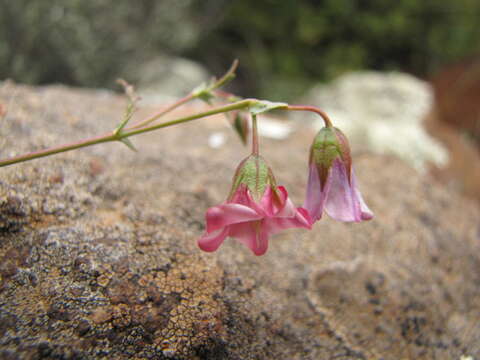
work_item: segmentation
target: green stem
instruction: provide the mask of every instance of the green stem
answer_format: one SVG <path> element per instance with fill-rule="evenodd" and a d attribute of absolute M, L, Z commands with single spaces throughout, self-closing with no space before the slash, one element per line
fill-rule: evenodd
<path fill-rule="evenodd" d="M 213 91 L 219 88 L 224 85 L 235 77 L 235 72 L 238 66 L 238 60 L 236 59 L 232 64 L 229 69 L 220 79 L 216 81 L 210 86 L 201 92 L 197 92 L 193 91 L 186 96 L 180 99 L 171 105 L 148 118 L 128 128 L 129 129 L 136 129 L 144 127 L 150 124 L 158 119 L 164 115 L 172 111 L 182 105 L 194 99 L 201 97 L 204 92 L 208 93 Z"/>
<path fill-rule="evenodd" d="M 33 152 L 0 161 L 0 167 L 6 166 L 31 160 L 84 147 L 112 141 L 120 141 L 125 138 L 136 135 L 179 124 L 225 112 L 247 108 L 254 104 L 259 100 L 251 99 L 246 99 L 241 101 L 209 110 L 204 112 L 166 122 L 148 127 L 144 127 L 137 129 L 126 129 L 117 133 L 110 133 L 73 143 L 66 144 L 59 146 L 43 150 Z"/>
<path fill-rule="evenodd" d="M 0 167 L 2 167 L 39 158 L 48 156 L 53 155 L 59 153 L 68 151 L 101 143 L 118 140 L 116 136 L 112 134 L 108 134 L 84 140 L 77 142 L 66 144 L 51 148 L 37 151 L 14 157 L 4 160 L 0 161 Z"/>
<path fill-rule="evenodd" d="M 194 93 L 190 93 L 190 94 L 180 99 L 166 108 L 153 115 L 146 119 L 136 124 L 134 124 L 127 129 L 134 129 L 144 127 L 158 119 L 164 115 L 172 111 L 182 105 L 195 98 L 197 97 L 192 94 Z"/>
<path fill-rule="evenodd" d="M 166 122 L 149 127 L 145 128 L 145 127 L 137 129 L 129 129 L 121 134 L 122 138 L 128 137 L 148 132 L 162 128 L 190 121 L 201 118 L 206 117 L 225 112 L 247 108 L 251 106 L 259 100 L 253 99 L 246 99 L 241 101 L 233 103 L 216 108 L 197 114 Z"/>

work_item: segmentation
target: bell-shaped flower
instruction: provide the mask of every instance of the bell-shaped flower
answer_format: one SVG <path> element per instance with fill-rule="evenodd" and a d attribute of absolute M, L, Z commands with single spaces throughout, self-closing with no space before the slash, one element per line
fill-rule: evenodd
<path fill-rule="evenodd" d="M 308 185 L 304 207 L 309 213 L 313 223 L 321 218 L 324 210 L 334 219 L 347 222 L 358 222 L 373 219 L 373 214 L 364 201 L 357 187 L 357 182 L 352 165 L 350 150 L 347 138 L 339 129 L 332 127 L 323 127 L 316 136 L 310 150 Z"/>
<path fill-rule="evenodd" d="M 289 228 L 311 228 L 311 222 L 307 211 L 302 208 L 296 208 L 288 197 L 288 193 L 284 187 L 276 185 L 273 174 L 263 158 L 258 155 L 251 155 L 240 164 L 234 176 L 232 190 L 226 202 L 220 205 L 209 208 L 206 214 L 206 230 L 204 234 L 198 241 L 199 246 L 203 251 L 211 252 L 216 251 L 227 237 L 235 238 L 251 249 L 255 255 L 262 255 L 267 251 L 269 236 Z"/>

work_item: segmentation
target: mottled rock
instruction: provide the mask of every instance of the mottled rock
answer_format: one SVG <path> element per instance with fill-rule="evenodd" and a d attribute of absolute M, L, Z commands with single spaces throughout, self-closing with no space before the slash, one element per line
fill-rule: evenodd
<path fill-rule="evenodd" d="M 376 216 L 371 223 L 345 224 L 324 219 L 310 232 L 294 229 L 272 238 L 268 254 L 258 258 L 237 242 L 228 240 L 215 254 L 202 253 L 196 246 L 196 239 L 202 234 L 205 209 L 226 199 L 235 165 L 247 154 L 220 116 L 134 138 L 139 153 L 132 152 L 121 144 L 105 144 L 1 169 L 0 180 L 0 358 L 11 359 L 351 359 L 458 359 L 462 356 L 480 357 L 480 241 L 479 210 L 471 201 L 446 190 L 429 177 L 421 178 L 418 173 L 397 159 L 365 153 L 354 158 L 362 193 Z M 8 110 L 0 123 L 1 158 L 112 130 L 122 116 L 125 101 L 107 92 L 69 89 L 62 87 L 35 88 L 3 83 L 0 87 L 0 101 Z M 306 180 L 307 149 L 313 135 L 309 129 L 300 128 L 285 141 L 264 139 L 261 146 L 280 183 L 286 185 L 295 203 L 301 204 Z M 210 131 L 225 133 L 227 144 L 217 151 L 207 144 Z"/>

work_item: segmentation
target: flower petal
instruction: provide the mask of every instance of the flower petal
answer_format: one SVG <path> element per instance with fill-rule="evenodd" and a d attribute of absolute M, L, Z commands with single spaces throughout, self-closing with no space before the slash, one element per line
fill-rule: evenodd
<path fill-rule="evenodd" d="M 251 201 L 251 197 L 248 193 L 248 189 L 245 184 L 240 184 L 230 200 L 229 199 L 228 203 L 235 203 L 244 205 L 249 206 Z"/>
<path fill-rule="evenodd" d="M 210 252 L 217 250 L 220 245 L 221 245 L 225 238 L 228 234 L 228 227 L 223 228 L 209 233 L 205 233 L 198 241 L 198 245 L 203 251 Z"/>
<path fill-rule="evenodd" d="M 309 173 L 306 196 L 303 207 L 307 210 L 310 216 L 312 223 L 316 221 L 321 219 L 325 205 L 327 194 L 329 190 L 330 186 L 330 176 L 328 176 L 326 183 L 323 189 L 321 187 L 320 179 L 318 171 L 316 165 L 312 163 L 309 167 Z"/>
<path fill-rule="evenodd" d="M 266 231 L 270 234 L 274 234 L 286 229 L 293 228 L 302 228 L 311 229 L 312 222 L 310 217 L 308 211 L 302 208 L 296 208 L 295 211 L 294 216 L 290 217 L 280 217 L 266 218 L 263 220 Z"/>
<path fill-rule="evenodd" d="M 267 186 L 262 197 L 260 201 L 260 206 L 267 216 L 273 216 L 274 210 L 274 199 L 273 199 L 275 195 L 273 191 L 272 190 L 271 186 Z"/>
<path fill-rule="evenodd" d="M 255 221 L 257 222 L 252 222 L 235 224 L 229 227 L 229 236 L 233 237 L 244 244 L 252 250 L 255 255 L 259 256 L 265 254 L 268 248 L 268 240 L 269 234 L 267 230 L 264 226 L 263 221 Z"/>
<path fill-rule="evenodd" d="M 330 188 L 328 193 L 325 207 L 328 215 L 337 220 L 348 222 L 359 222 L 363 220 L 371 219 L 373 215 L 364 202 L 359 192 L 356 188 L 356 180 L 352 167 L 351 181 L 349 181 L 346 168 L 344 164 L 341 160 L 337 159 L 333 163 L 330 175 L 331 181 Z"/>
<path fill-rule="evenodd" d="M 282 186 L 278 186 L 274 192 L 269 186 L 266 190 L 261 200 L 261 206 L 264 211 L 266 216 L 271 217 L 275 217 L 279 216 L 286 217 L 291 217 L 295 215 L 296 210 L 294 206 L 288 198 L 288 193 L 286 189 Z"/>
<path fill-rule="evenodd" d="M 206 213 L 207 233 L 210 233 L 217 230 L 229 225 L 237 223 L 252 221 L 261 219 L 263 216 L 259 214 L 253 209 L 249 207 L 244 205 L 231 203 L 227 203 L 209 208 Z"/>
<path fill-rule="evenodd" d="M 361 220 L 364 221 L 370 220 L 374 217 L 373 213 L 368 207 L 364 201 L 362 196 L 357 187 L 356 182 L 356 177 L 352 167 L 352 180 L 351 182 L 354 189 L 356 195 L 360 204 Z"/>
<path fill-rule="evenodd" d="M 287 198 L 282 209 L 281 209 L 276 213 L 274 217 L 277 218 L 291 218 L 296 216 L 297 210 L 297 209 L 289 198 Z"/>
<path fill-rule="evenodd" d="M 244 205 L 254 210 L 259 214 L 265 216 L 266 212 L 262 205 L 256 202 L 253 198 L 248 188 L 243 184 L 241 184 L 235 193 L 232 198 L 228 203 L 234 203 Z"/>

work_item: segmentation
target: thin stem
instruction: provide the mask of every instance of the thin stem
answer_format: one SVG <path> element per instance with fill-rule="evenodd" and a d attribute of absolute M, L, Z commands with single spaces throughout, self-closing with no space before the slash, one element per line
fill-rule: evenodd
<path fill-rule="evenodd" d="M 128 127 L 128 129 L 136 129 L 144 127 L 150 124 L 158 119 L 164 115 L 172 111 L 182 105 L 196 98 L 200 97 L 205 93 L 209 93 L 217 89 L 225 84 L 231 80 L 235 77 L 235 72 L 238 66 L 238 61 L 236 58 L 229 69 L 220 79 L 216 81 L 211 85 L 202 91 L 193 91 L 186 96 L 180 99 L 166 108 L 146 119 L 137 123 L 132 126 Z"/>
<path fill-rule="evenodd" d="M 259 155 L 259 143 L 258 136 L 257 119 L 256 115 L 252 114 L 252 154 L 255 155 Z"/>
<path fill-rule="evenodd" d="M 209 86 L 209 91 L 211 91 L 215 90 L 224 85 L 235 77 L 235 72 L 237 68 L 239 63 L 238 59 L 235 59 L 227 72 L 217 81 L 210 87 Z"/>
<path fill-rule="evenodd" d="M 128 127 L 128 129 L 134 129 L 144 127 L 158 119 L 164 115 L 172 111 L 182 105 L 195 98 L 195 97 L 192 92 L 190 94 L 180 99 L 166 108 L 164 109 L 144 120 L 132 125 L 132 126 Z"/>
<path fill-rule="evenodd" d="M 0 167 L 6 166 L 39 158 L 84 147 L 112 141 L 120 141 L 125 138 L 143 133 L 144 133 L 190 121 L 234 110 L 247 108 L 258 101 L 254 99 L 246 99 L 241 101 L 209 110 L 204 112 L 166 122 L 148 127 L 144 127 L 137 129 L 125 129 L 117 133 L 112 132 L 99 136 L 72 143 L 66 144 L 43 150 L 33 152 L 0 161 Z"/>
<path fill-rule="evenodd" d="M 317 107 L 313 106 L 295 105 L 288 105 L 286 109 L 286 110 L 301 111 L 308 111 L 316 113 L 321 116 L 324 121 L 326 127 L 333 127 L 331 120 L 325 112 Z"/>
<path fill-rule="evenodd" d="M 121 135 L 122 138 L 133 136 L 139 134 L 149 132 L 158 129 L 182 123 L 191 121 L 197 119 L 210 116 L 217 114 L 235 110 L 247 108 L 253 104 L 258 101 L 254 99 L 246 99 L 241 101 L 233 103 L 209 110 L 201 113 L 166 122 L 149 127 L 145 127 L 137 129 L 128 129 L 123 133 Z"/>
<path fill-rule="evenodd" d="M 0 161 L 0 167 L 2 167 L 39 158 L 48 156 L 63 152 L 65 152 L 76 149 L 101 143 L 118 140 L 116 136 L 110 133 L 76 142 L 62 145 L 43 150 L 32 152 Z"/>

